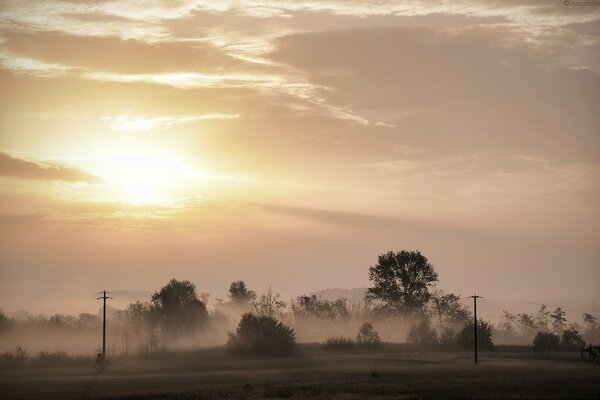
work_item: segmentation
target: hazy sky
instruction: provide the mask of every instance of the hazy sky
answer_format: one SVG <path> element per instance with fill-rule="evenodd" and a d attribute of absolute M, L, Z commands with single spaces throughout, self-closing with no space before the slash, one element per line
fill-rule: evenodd
<path fill-rule="evenodd" d="M 600 179 L 600 6 L 580 6 L 578 1 L 417 1 L 101 1 L 1 0 L 0 11 L 0 307 L 12 312 L 22 308 L 35 312 L 82 311 L 95 307 L 93 293 L 102 290 L 155 290 L 171 278 L 190 279 L 202 290 L 223 298 L 230 281 L 242 279 L 259 292 L 269 284 L 286 297 L 331 287 L 363 287 L 368 284 L 367 269 L 383 250 L 420 249 L 439 271 L 441 288 L 458 293 L 600 309 Z"/>

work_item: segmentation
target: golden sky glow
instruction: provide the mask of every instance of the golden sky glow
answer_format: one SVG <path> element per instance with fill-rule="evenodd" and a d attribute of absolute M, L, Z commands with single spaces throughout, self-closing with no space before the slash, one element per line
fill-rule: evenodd
<path fill-rule="evenodd" d="M 460 293 L 509 291 L 517 298 L 598 306 L 598 277 L 600 113 L 600 7 L 565 6 L 562 1 L 268 1 L 3 1 L 0 5 L 0 173 L 0 282 L 0 305 L 12 311 L 22 299 L 46 296 L 57 288 L 77 298 L 104 288 L 153 289 L 170 277 L 193 279 L 201 289 L 221 295 L 230 280 L 245 279 L 252 287 L 270 284 L 288 296 L 328 287 L 357 287 L 367 285 L 367 268 L 381 251 L 420 248 L 436 266 L 446 289 Z"/>

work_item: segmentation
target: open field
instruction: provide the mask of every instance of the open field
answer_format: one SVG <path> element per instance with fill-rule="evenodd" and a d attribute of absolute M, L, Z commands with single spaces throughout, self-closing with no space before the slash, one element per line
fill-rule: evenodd
<path fill-rule="evenodd" d="M 458 352 L 439 352 L 419 353 L 394 350 L 371 353 L 366 352 L 328 353 L 306 348 L 293 357 L 279 358 L 228 358 L 219 351 L 179 353 L 149 360 L 121 360 L 113 362 L 105 371 L 100 372 L 87 365 L 82 366 L 4 369 L 0 373 L 0 394 L 3 399 L 204 399 L 221 398 L 244 399 L 271 398 L 311 399 L 422 398 L 600 398 L 600 366 L 580 360 L 577 353 L 560 355 L 552 359 L 539 359 L 526 352 L 506 352 L 482 353 L 480 365 L 473 365 L 470 354 Z"/>

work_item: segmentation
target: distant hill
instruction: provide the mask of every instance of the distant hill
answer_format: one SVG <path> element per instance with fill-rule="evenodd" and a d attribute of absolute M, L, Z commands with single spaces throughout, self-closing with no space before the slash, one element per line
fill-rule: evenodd
<path fill-rule="evenodd" d="M 354 288 L 350 289 L 336 288 L 331 289 L 325 289 L 317 291 L 310 293 L 311 295 L 315 295 L 324 299 L 329 300 L 335 300 L 339 298 L 346 298 L 349 303 L 363 303 L 365 293 L 367 289 L 365 288 Z"/>

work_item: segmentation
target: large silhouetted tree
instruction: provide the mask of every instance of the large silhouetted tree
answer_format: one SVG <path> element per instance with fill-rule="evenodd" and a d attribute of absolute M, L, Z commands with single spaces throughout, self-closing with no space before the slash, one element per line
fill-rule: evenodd
<path fill-rule="evenodd" d="M 438 279 L 438 275 L 425 256 L 418 251 L 403 251 L 397 252 L 390 252 L 379 255 L 377 263 L 369 268 L 369 278 L 373 283 L 373 287 L 368 289 L 367 296 L 372 300 L 377 300 L 382 303 L 384 309 L 397 313 L 411 314 L 421 312 L 431 296 L 430 289 Z"/>
<path fill-rule="evenodd" d="M 179 281 L 172 279 L 168 284 L 152 295 L 152 307 L 153 311 L 157 316 L 160 322 L 161 330 L 168 336 L 174 337 L 190 332 L 202 325 L 208 317 L 208 313 L 205 305 L 198 297 L 195 285 L 189 281 Z"/>

